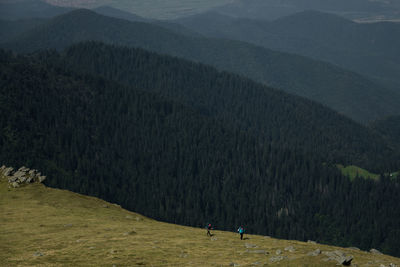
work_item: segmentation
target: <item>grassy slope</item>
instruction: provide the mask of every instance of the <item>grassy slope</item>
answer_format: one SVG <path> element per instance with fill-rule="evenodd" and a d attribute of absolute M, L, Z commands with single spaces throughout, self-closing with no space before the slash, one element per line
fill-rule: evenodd
<path fill-rule="evenodd" d="M 378 174 L 372 173 L 364 169 L 357 166 L 352 165 L 350 166 L 346 166 L 346 167 L 340 164 L 337 165 L 337 166 L 341 171 L 343 175 L 347 176 L 352 180 L 356 178 L 356 176 L 362 177 L 368 179 L 372 179 L 376 180 L 379 179 L 380 175 Z M 400 172 L 394 172 L 390 174 L 392 178 L 396 178 L 398 177 Z"/>
<path fill-rule="evenodd" d="M 236 233 L 215 231 L 212 239 L 208 238 L 204 229 L 191 228 L 154 221 L 93 197 L 84 196 L 67 191 L 48 188 L 41 184 L 34 184 L 16 189 L 9 188 L 4 178 L 0 178 L 0 262 L 6 266 L 113 266 L 229 266 L 232 262 L 242 266 L 251 266 L 257 262 L 261 265 L 271 264 L 270 259 L 279 248 L 288 258 L 272 265 L 287 266 L 336 266 L 335 262 L 324 262 L 324 254 L 314 257 L 305 255 L 319 247 L 323 251 L 332 251 L 338 249 L 354 256 L 353 263 L 362 266 L 369 263 L 369 266 L 376 266 L 394 264 L 400 265 L 400 259 L 384 255 L 375 255 L 365 252 L 294 241 L 280 240 L 261 236 L 245 235 L 248 240 L 240 241 Z M 283 249 L 291 245 L 297 250 L 291 253 Z M 256 244 L 257 248 L 246 249 L 245 243 Z M 269 254 L 250 253 L 258 250 L 266 250 Z M 42 256 L 34 255 L 41 252 Z"/>
<path fill-rule="evenodd" d="M 345 176 L 348 176 L 352 181 L 357 175 L 364 178 L 368 178 L 375 179 L 375 180 L 379 178 L 379 174 L 375 174 L 368 171 L 359 167 L 353 165 L 344 167 L 343 165 L 338 164 L 337 166 Z"/>

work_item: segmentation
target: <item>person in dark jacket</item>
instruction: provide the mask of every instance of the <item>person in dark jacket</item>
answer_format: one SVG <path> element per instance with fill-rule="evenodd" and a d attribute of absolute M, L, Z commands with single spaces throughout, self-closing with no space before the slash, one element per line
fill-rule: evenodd
<path fill-rule="evenodd" d="M 240 226 L 237 231 L 238 231 L 238 232 L 240 235 L 240 239 L 243 240 L 244 228 L 241 226 Z"/>
<path fill-rule="evenodd" d="M 208 224 L 207 227 L 207 236 L 210 236 L 211 238 L 212 235 L 210 231 L 212 230 L 212 228 L 211 224 Z"/>

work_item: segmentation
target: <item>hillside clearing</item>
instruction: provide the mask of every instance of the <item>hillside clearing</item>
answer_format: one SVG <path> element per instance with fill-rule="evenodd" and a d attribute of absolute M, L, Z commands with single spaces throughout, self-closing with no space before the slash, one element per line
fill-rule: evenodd
<path fill-rule="evenodd" d="M 245 235 L 245 240 L 241 241 L 236 233 L 219 231 L 213 231 L 214 237 L 208 238 L 204 229 L 193 228 L 158 222 L 125 210 L 117 205 L 108 203 L 97 198 L 76 194 L 68 191 L 48 188 L 41 184 L 33 184 L 18 188 L 10 188 L 4 178 L 0 180 L 0 260 L 4 266 L 61 266 L 65 265 L 84 266 L 240 266 L 261 266 L 265 265 L 296 266 L 336 266 L 336 261 L 325 262 L 324 252 L 338 250 L 354 257 L 353 263 L 359 266 L 387 266 L 391 263 L 399 265 L 400 259 L 384 255 L 377 255 L 352 249 L 344 249 L 318 244 L 281 240 L 261 236 Z M 319 249 L 323 252 L 317 256 L 307 256 L 307 253 Z M 291 246 L 295 249 L 292 253 L 284 249 Z M 277 255 L 278 249 L 282 253 Z"/>

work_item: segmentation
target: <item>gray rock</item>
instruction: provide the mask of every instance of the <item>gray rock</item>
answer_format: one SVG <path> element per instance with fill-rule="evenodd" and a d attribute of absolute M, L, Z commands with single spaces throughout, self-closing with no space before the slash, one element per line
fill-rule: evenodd
<path fill-rule="evenodd" d="M 6 168 L 3 173 L 5 177 L 6 176 L 11 176 L 9 175 L 13 174 L 14 170 L 12 167 L 8 167 L 10 168 Z"/>
<path fill-rule="evenodd" d="M 39 176 L 38 178 L 38 182 L 41 183 L 46 179 L 46 176 Z"/>
<path fill-rule="evenodd" d="M 277 251 L 276 249 L 276 255 L 278 255 L 282 254 L 282 252 L 279 248 Z"/>
<path fill-rule="evenodd" d="M 313 244 L 317 244 L 317 242 L 310 240 L 308 240 L 307 243 Z"/>
<path fill-rule="evenodd" d="M 338 263 L 343 265 L 346 266 L 350 266 L 353 259 L 354 259 L 353 256 L 349 255 L 350 256 L 345 256 L 345 257 L 340 259 L 339 261 L 338 259 Z"/>
<path fill-rule="evenodd" d="M 308 253 L 307 255 L 310 256 L 317 256 L 321 254 L 321 250 L 319 249 L 317 249 L 313 251 Z"/>
<path fill-rule="evenodd" d="M 17 181 L 19 179 L 16 177 L 12 176 L 8 178 L 9 183 L 12 183 Z"/>
<path fill-rule="evenodd" d="M 26 173 L 18 170 L 18 171 L 13 174 L 13 176 L 18 178 L 19 179 L 21 177 L 26 175 Z"/>
<path fill-rule="evenodd" d="M 44 256 L 44 254 L 38 251 L 39 252 L 36 252 L 32 255 L 38 257 L 40 256 Z"/>
<path fill-rule="evenodd" d="M 371 249 L 370 252 L 371 253 L 377 255 L 381 255 L 384 254 L 379 251 L 380 250 L 375 249 Z"/>
<path fill-rule="evenodd" d="M 23 166 L 19 168 L 18 171 L 23 172 L 25 173 L 29 171 L 30 169 L 24 166 Z"/>
<path fill-rule="evenodd" d="M 287 247 L 283 250 L 291 252 L 295 252 L 295 248 L 292 246 L 288 246 L 290 247 Z"/>
<path fill-rule="evenodd" d="M 18 188 L 19 187 L 19 183 L 15 182 L 12 183 L 13 188 Z"/>
<path fill-rule="evenodd" d="M 341 251 L 337 250 L 336 250 L 332 252 L 323 252 L 324 255 L 328 256 L 328 258 L 323 260 L 331 261 L 335 261 L 339 264 L 347 266 L 351 265 L 352 259 L 353 261 L 353 256 L 349 255 L 347 255 Z"/>
<path fill-rule="evenodd" d="M 212 236 L 211 241 L 217 241 L 219 239 L 217 237 L 213 237 Z"/>
<path fill-rule="evenodd" d="M 273 262 L 277 262 L 281 261 L 285 259 L 287 259 L 287 257 L 285 256 L 274 256 L 268 259 L 270 260 L 268 261 Z"/>
<path fill-rule="evenodd" d="M 398 267 L 396 264 L 391 263 L 390 262 L 389 267 Z"/>
<path fill-rule="evenodd" d="M 34 179 L 31 177 L 30 177 L 26 179 L 25 183 L 29 184 L 30 183 L 34 182 Z"/>
<path fill-rule="evenodd" d="M 245 247 L 248 248 L 257 248 L 257 245 L 252 244 L 248 243 L 245 243 Z"/>
<path fill-rule="evenodd" d="M 19 179 L 20 183 L 24 183 L 27 179 L 27 177 L 23 176 L 21 177 L 19 177 Z"/>

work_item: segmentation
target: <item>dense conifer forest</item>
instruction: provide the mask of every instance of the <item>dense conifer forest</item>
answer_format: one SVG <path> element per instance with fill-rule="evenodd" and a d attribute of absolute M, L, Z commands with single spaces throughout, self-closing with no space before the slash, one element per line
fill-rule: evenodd
<path fill-rule="evenodd" d="M 344 246 L 356 246 L 363 249 L 376 248 L 390 254 L 400 256 L 400 209 L 399 180 L 383 176 L 377 181 L 359 178 L 351 181 L 335 167 L 335 163 L 355 163 L 383 171 L 397 166 L 395 152 L 377 131 L 372 131 L 318 104 L 271 89 L 238 76 L 218 71 L 210 67 L 136 49 L 119 48 L 96 43 L 85 43 L 73 47 L 61 53 L 50 51 L 24 56 L 0 51 L 0 162 L 10 166 L 24 165 L 41 170 L 48 176 L 47 185 L 97 196 L 153 218 L 186 225 L 201 226 L 210 221 L 219 229 L 232 230 L 239 224 L 245 224 L 248 233 L 266 234 L 287 239 L 311 240 Z"/>

